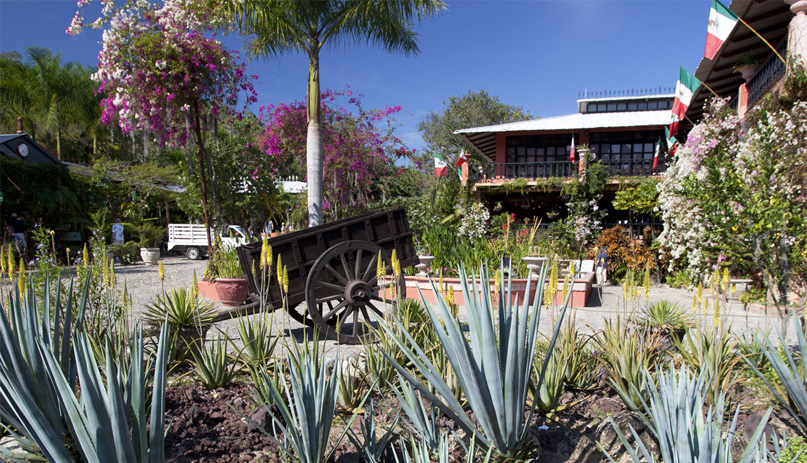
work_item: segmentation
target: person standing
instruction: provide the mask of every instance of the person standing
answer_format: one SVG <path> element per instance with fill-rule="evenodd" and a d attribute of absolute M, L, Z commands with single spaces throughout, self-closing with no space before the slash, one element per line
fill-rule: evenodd
<path fill-rule="evenodd" d="M 112 227 L 112 245 L 124 245 L 124 230 L 120 218 L 118 218 L 115 223 Z"/>
<path fill-rule="evenodd" d="M 27 250 L 27 241 L 25 235 L 26 230 L 27 232 L 27 227 L 24 222 L 18 217 L 16 213 L 12 213 L 10 225 L 13 230 L 13 235 L 15 239 L 19 241 L 21 245 L 20 252 L 24 254 Z"/>
<path fill-rule="evenodd" d="M 263 232 L 263 236 L 267 238 L 271 237 L 271 236 L 273 229 L 273 221 L 270 219 L 268 219 L 265 224 L 264 227 Z"/>
<path fill-rule="evenodd" d="M 600 288 L 604 285 L 607 280 L 607 272 L 608 256 L 605 248 L 602 249 L 597 256 L 596 261 L 596 274 L 597 284 Z"/>

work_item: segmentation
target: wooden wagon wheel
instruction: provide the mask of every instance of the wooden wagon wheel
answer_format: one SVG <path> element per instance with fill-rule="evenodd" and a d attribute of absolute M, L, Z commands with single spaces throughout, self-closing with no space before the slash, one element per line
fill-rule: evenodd
<path fill-rule="evenodd" d="M 384 302 L 384 291 L 393 285 L 392 266 L 390 256 L 380 247 L 374 243 L 363 241 L 346 241 L 330 248 L 315 261 L 309 274 L 306 285 L 306 298 L 309 315 L 319 329 L 330 339 L 337 339 L 340 343 L 355 344 L 368 340 L 372 335 L 369 328 L 374 319 L 380 318 L 384 315 L 372 302 Z M 377 266 L 379 253 L 388 273 L 380 282 L 377 277 Z M 404 277 L 400 275 L 397 289 L 405 290 Z"/>

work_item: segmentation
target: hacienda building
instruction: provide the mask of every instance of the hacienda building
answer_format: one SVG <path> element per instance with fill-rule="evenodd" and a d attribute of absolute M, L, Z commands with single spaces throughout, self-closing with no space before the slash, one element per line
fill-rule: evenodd
<path fill-rule="evenodd" d="M 522 219 L 541 219 L 544 225 L 565 217 L 566 207 L 559 193 L 564 181 L 574 181 L 583 165 L 578 152 L 574 163 L 569 159 L 573 140 L 576 146 L 587 145 L 596 161 L 600 161 L 610 177 L 600 205 L 608 211 L 607 224 L 628 223 L 628 212 L 615 210 L 610 206 L 615 193 L 624 182 L 640 181 L 644 178 L 661 175 L 668 163 L 666 143 L 662 143 L 661 150 L 655 168 L 654 157 L 659 140 L 665 137 L 665 126 L 669 124 L 674 94 L 658 90 L 636 95 L 627 93 L 578 99 L 578 113 L 575 114 L 459 130 L 455 132 L 474 147 L 490 163 L 480 164 L 472 162 L 463 166 L 463 181 L 469 179 L 473 182 L 476 195 L 489 209 L 512 213 Z M 634 215 L 632 225 L 637 232 L 650 223 L 650 217 Z"/>

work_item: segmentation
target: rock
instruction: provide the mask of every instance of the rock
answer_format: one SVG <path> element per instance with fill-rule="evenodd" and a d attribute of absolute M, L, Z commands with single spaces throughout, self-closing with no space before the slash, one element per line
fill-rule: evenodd
<path fill-rule="evenodd" d="M 187 409 L 184 414 L 186 418 L 189 422 L 194 423 L 201 421 L 205 414 L 204 410 L 200 406 L 196 405 L 193 405 Z"/>
<path fill-rule="evenodd" d="M 583 463 L 601 463 L 602 455 L 593 439 L 578 431 L 562 427 L 550 427 L 549 429 L 539 430 L 532 436 L 541 449 L 539 462 L 544 463 L 564 463 L 568 462 Z"/>
<path fill-rule="evenodd" d="M 185 398 L 185 399 L 191 402 L 202 402 L 203 400 L 197 389 L 193 388 L 186 388 L 183 393 Z"/>
<path fill-rule="evenodd" d="M 250 415 L 247 425 L 248 430 L 254 432 L 262 432 L 261 429 L 271 434 L 273 429 L 273 425 L 276 424 L 272 417 L 273 415 L 281 424 L 286 425 L 280 413 L 280 408 L 275 404 L 271 404 L 271 405 L 260 407 Z"/>

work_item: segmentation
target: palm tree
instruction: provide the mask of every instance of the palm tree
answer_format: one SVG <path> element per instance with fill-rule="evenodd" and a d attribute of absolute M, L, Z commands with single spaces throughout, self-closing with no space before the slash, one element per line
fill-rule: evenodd
<path fill-rule="evenodd" d="M 447 7 L 441 0 L 245 0 L 241 2 L 233 2 L 227 6 L 236 19 L 242 34 L 247 35 L 247 49 L 251 57 L 276 57 L 293 52 L 305 52 L 309 58 L 309 69 L 307 89 L 308 127 L 306 148 L 307 162 L 309 226 L 319 225 L 322 221 L 323 173 L 322 141 L 320 128 L 321 118 L 321 100 L 319 66 L 319 53 L 325 45 L 344 46 L 366 42 L 380 46 L 390 52 L 400 52 L 407 55 L 419 53 L 417 35 L 413 30 L 412 22 L 438 13 Z"/>

